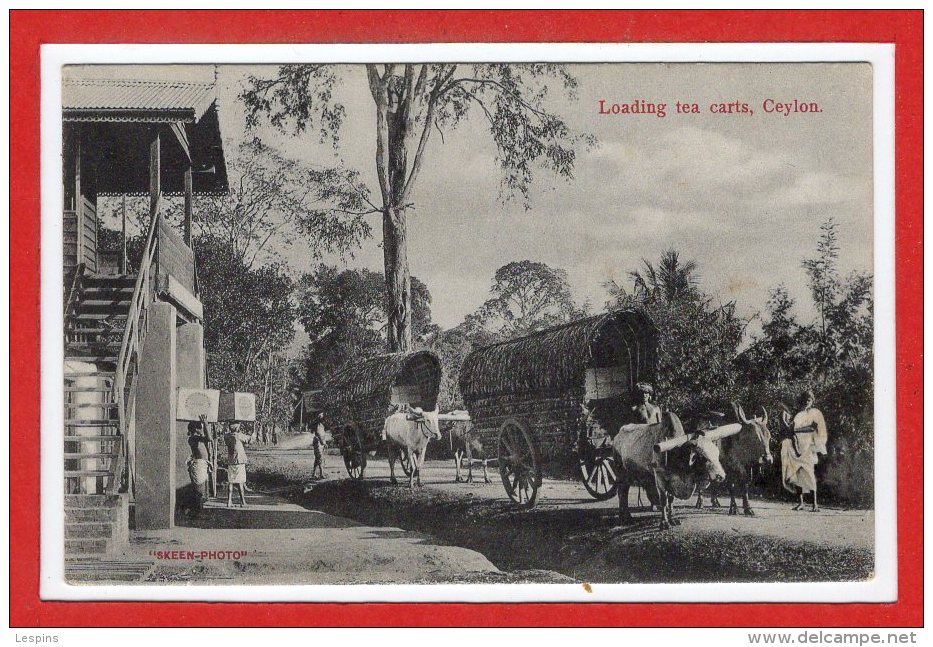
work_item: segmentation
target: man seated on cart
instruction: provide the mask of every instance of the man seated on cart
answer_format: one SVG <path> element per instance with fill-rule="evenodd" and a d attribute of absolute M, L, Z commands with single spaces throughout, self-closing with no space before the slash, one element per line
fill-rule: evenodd
<path fill-rule="evenodd" d="M 636 398 L 640 401 L 636 405 L 632 407 L 633 418 L 633 422 L 643 424 L 653 424 L 661 422 L 661 409 L 652 402 L 654 391 L 652 384 L 640 382 L 636 384 Z"/>

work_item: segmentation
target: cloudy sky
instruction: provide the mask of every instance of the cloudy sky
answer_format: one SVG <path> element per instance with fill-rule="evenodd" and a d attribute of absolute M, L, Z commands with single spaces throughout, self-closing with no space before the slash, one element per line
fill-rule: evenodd
<path fill-rule="evenodd" d="M 567 270 L 576 296 L 600 308 L 607 299 L 603 284 L 610 279 L 627 282 L 626 273 L 671 247 L 698 263 L 703 288 L 723 301 L 736 300 L 741 314 L 749 316 L 763 309 L 770 289 L 783 282 L 807 317 L 812 315 L 801 260 L 813 252 L 821 223 L 831 216 L 839 222 L 843 270 L 872 270 L 872 80 L 870 64 L 597 64 L 569 66 L 580 83 L 576 101 L 562 100 L 552 105 L 575 130 L 594 134 L 599 146 L 580 155 L 572 182 L 538 172 L 532 192 L 532 209 L 500 200 L 494 147 L 479 114 L 442 139 L 434 136 L 412 197 L 415 208 L 409 215 L 409 255 L 412 272 L 432 290 L 434 319 L 443 326 L 454 326 L 486 299 L 494 270 L 512 260 L 531 259 Z M 339 68 L 342 81 L 334 97 L 348 109 L 338 155 L 363 173 L 375 195 L 379 193 L 374 170 L 374 108 L 361 66 Z M 247 72 L 265 76 L 275 69 L 223 66 L 218 69 L 223 131 L 230 155 L 243 136 L 243 113 L 237 99 Z M 296 139 L 264 127 L 261 137 L 293 158 L 315 164 L 333 164 L 335 152 L 308 134 Z M 599 100 L 628 104 L 637 99 L 667 103 L 667 115 L 599 115 Z M 766 100 L 818 102 L 823 112 L 785 115 L 764 113 L 761 102 Z M 368 240 L 347 264 L 381 270 L 383 253 L 376 238 Z M 177 67 L 152 70 L 134 76 L 213 79 L 214 68 L 188 68 L 183 75 Z M 747 102 L 754 115 L 710 115 L 710 102 Z M 284 253 L 296 270 L 309 268 L 307 253 L 298 246 Z M 700 115 L 676 115 L 672 104 L 676 101 L 699 103 Z M 374 232 L 382 229 L 374 215 Z M 100 75 L 83 69 L 82 76 Z"/>

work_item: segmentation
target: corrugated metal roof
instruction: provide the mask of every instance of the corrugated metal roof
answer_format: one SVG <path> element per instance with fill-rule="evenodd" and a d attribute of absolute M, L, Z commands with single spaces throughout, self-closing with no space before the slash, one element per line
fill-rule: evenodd
<path fill-rule="evenodd" d="M 200 119 L 215 99 L 213 84 L 207 83 L 104 79 L 84 79 L 64 81 L 62 98 L 64 111 L 149 112 L 187 112 L 196 119 Z"/>

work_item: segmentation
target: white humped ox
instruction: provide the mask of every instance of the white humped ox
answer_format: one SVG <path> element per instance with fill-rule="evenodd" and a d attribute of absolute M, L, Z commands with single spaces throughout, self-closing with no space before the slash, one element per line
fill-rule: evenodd
<path fill-rule="evenodd" d="M 396 459 L 403 460 L 407 458 L 410 464 L 409 487 L 413 489 L 415 480 L 421 487 L 420 472 L 425 456 L 427 446 L 430 440 L 441 438 L 438 419 L 438 410 L 424 412 L 417 407 L 409 411 L 400 411 L 392 414 L 385 419 L 383 435 L 387 443 L 387 451 L 391 483 L 397 484 L 394 468 Z"/>

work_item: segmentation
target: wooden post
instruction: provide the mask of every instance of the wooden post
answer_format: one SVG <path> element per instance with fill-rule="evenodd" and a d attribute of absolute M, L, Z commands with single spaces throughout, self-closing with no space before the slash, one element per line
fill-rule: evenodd
<path fill-rule="evenodd" d="M 157 241 L 159 236 L 158 225 L 155 219 L 160 217 L 156 210 L 157 203 L 161 194 L 160 143 L 160 137 L 157 130 L 154 139 L 150 146 L 150 226 L 156 226 L 155 236 Z M 157 250 L 155 255 L 154 264 L 154 274 L 150 277 L 153 287 L 153 293 L 158 293 L 160 288 L 159 265 L 159 250 Z M 141 263 L 146 262 L 146 259 L 142 259 Z M 144 271 L 141 265 L 140 272 Z"/>
<path fill-rule="evenodd" d="M 190 161 L 184 173 L 184 241 L 190 248 L 192 241 L 192 210 L 193 184 L 192 167 Z"/>
<path fill-rule="evenodd" d="M 160 151 L 160 138 L 157 132 L 150 146 L 150 216 L 155 215 L 155 206 L 161 192 Z"/>
<path fill-rule="evenodd" d="M 126 194 L 122 194 L 122 228 L 121 232 L 122 244 L 122 250 L 120 268 L 120 273 L 124 275 L 127 274 L 128 261 L 127 256 L 127 235 Z"/>
<path fill-rule="evenodd" d="M 210 485 L 210 491 L 211 497 L 217 497 L 217 476 L 218 450 L 217 446 L 218 440 L 218 435 L 216 425 L 212 424 L 212 431 L 211 436 L 212 440 L 210 452 L 211 452 L 211 468 L 209 472 L 211 480 Z"/>
<path fill-rule="evenodd" d="M 79 123 L 76 128 L 75 143 L 75 174 L 74 178 L 76 227 L 76 263 L 79 268 L 84 262 L 84 204 L 81 191 L 81 159 L 82 127 Z"/>
<path fill-rule="evenodd" d="M 204 422 L 202 425 L 204 435 L 207 439 L 208 455 L 208 497 L 215 497 L 216 487 L 214 476 L 213 454 L 214 440 L 213 424 Z"/>

